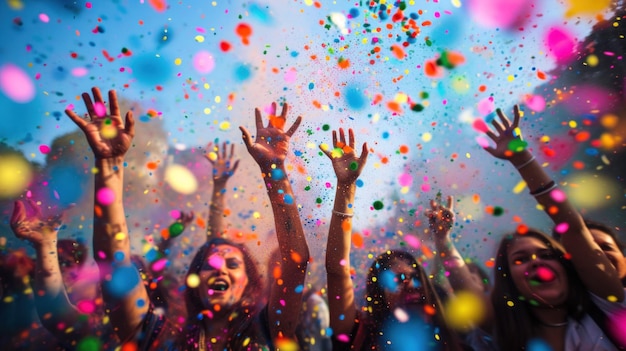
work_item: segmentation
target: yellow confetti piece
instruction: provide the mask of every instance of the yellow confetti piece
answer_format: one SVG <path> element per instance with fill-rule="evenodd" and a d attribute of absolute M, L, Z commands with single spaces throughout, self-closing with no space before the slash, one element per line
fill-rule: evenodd
<path fill-rule="evenodd" d="M 231 123 L 227 121 L 224 121 L 219 124 L 219 129 L 223 131 L 226 131 L 230 129 L 231 127 Z"/>
<path fill-rule="evenodd" d="M 198 287 L 200 283 L 200 279 L 198 275 L 193 273 L 187 277 L 186 283 L 189 288 L 194 288 Z"/>
<path fill-rule="evenodd" d="M 432 134 L 427 132 L 422 135 L 422 140 L 425 142 L 430 142 L 432 139 Z"/>
<path fill-rule="evenodd" d="M 176 58 L 174 61 L 175 65 L 177 65 L 177 66 L 182 64 L 182 59 L 180 58 Z"/>
<path fill-rule="evenodd" d="M 216 161 L 218 157 L 217 153 L 215 152 L 211 152 L 207 154 L 208 158 L 212 161 Z"/>
<path fill-rule="evenodd" d="M 610 302 L 617 302 L 618 300 L 616 296 L 611 295 L 607 297 L 607 300 Z"/>
<path fill-rule="evenodd" d="M 526 184 L 524 180 L 520 181 L 514 186 L 513 191 L 514 194 L 518 194 L 522 192 L 526 187 Z"/>
<path fill-rule="evenodd" d="M 255 211 L 254 213 L 253 211 L 253 218 L 255 219 L 259 219 L 261 218 L 261 214 L 259 212 Z"/>
<path fill-rule="evenodd" d="M 589 66 L 594 67 L 598 65 L 599 61 L 599 60 L 597 56 L 592 54 L 592 55 L 587 56 L 586 61 L 586 62 Z"/>
<path fill-rule="evenodd" d="M 515 78 L 513 75 L 509 75 L 507 78 L 508 81 L 511 82 L 516 79 Z"/>
<path fill-rule="evenodd" d="M 121 232 L 120 232 L 116 234 L 115 233 L 114 239 L 118 241 L 122 241 L 123 240 L 127 237 L 125 233 Z"/>
<path fill-rule="evenodd" d="M 214 99 L 214 100 L 216 103 L 220 103 L 221 102 L 221 98 L 220 96 L 216 96 Z"/>
<path fill-rule="evenodd" d="M 203 85 L 204 89 L 208 90 L 209 88 L 210 90 L 210 84 L 208 83 L 204 83 Z"/>
<path fill-rule="evenodd" d="M 204 108 L 203 112 L 205 113 L 203 114 L 209 115 L 211 113 L 211 109 L 207 107 L 208 108 Z"/>
<path fill-rule="evenodd" d="M 194 40 L 199 43 L 203 43 L 205 40 L 204 36 L 200 35 L 196 35 L 198 36 L 195 36 Z"/>

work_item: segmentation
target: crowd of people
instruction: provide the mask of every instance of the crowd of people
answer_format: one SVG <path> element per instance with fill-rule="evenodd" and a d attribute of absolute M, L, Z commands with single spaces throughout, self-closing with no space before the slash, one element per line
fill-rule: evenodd
<path fill-rule="evenodd" d="M 455 217 L 453 196 L 433 198 L 424 213 L 436 246 L 435 269 L 445 273 L 429 272 L 411 252 L 400 247 L 382 252 L 372 262 L 366 275 L 364 306 L 360 306 L 351 271 L 352 231 L 358 178 L 365 167 L 370 150 L 365 142 L 359 149 L 352 129 L 332 131 L 332 144 L 319 146 L 337 176 L 325 258 L 311 256 L 286 165 L 291 138 L 303 119 L 299 116 L 286 130 L 289 104 L 273 104 L 270 119 L 255 109 L 255 134 L 240 126 L 244 145 L 258 166 L 272 208 L 277 249 L 269 258 L 265 276 L 250 249 L 228 237 L 223 221 L 226 184 L 238 167 L 233 144 L 214 145 L 215 154 L 211 158 L 213 187 L 209 207 L 206 242 L 194 252 L 185 277 L 153 272 L 143 257 L 133 253 L 124 202 L 124 158 L 131 146 L 136 127 L 131 110 L 122 117 L 115 91 L 108 92 L 108 113 L 103 117 L 98 108 L 106 103 L 98 87 L 82 96 L 88 114 L 84 119 L 70 109 L 65 113 L 84 133 L 95 159 L 94 193 L 105 188 L 113 194 L 111 201 L 94 201 L 92 251 L 82 243 L 58 238 L 64 213 L 46 218 L 35 201 L 17 199 L 10 222 L 15 236 L 30 243 L 37 254 L 33 260 L 20 250 L 2 256 L 2 344 L 16 350 L 477 350 L 616 350 L 625 349 L 626 304 L 624 300 L 626 265 L 622 244 L 612 227 L 584 219 L 527 148 L 512 148 L 521 138 L 521 111 L 515 106 L 512 122 L 500 109 L 486 134 L 494 143 L 484 149 L 492 156 L 509 162 L 530 189 L 530 194 L 555 224 L 553 234 L 522 225 L 503 235 L 497 249 L 492 277 L 460 255 L 451 237 Z M 449 321 L 445 303 L 466 292 L 473 295 L 483 311 L 482 317 L 461 328 Z M 326 288 L 306 288 L 307 270 L 311 259 L 325 260 Z M 165 258 L 176 239 L 172 237 L 157 243 L 155 253 Z M 192 220 L 194 213 L 181 213 L 176 222 L 182 231 Z M 117 133 L 101 133 L 103 126 L 113 124 Z M 90 251 L 97 266 L 85 264 Z M 78 269 L 92 272 L 76 280 Z"/>

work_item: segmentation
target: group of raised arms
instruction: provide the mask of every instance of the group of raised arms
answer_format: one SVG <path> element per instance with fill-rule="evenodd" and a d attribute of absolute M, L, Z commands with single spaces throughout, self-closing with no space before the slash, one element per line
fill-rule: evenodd
<path fill-rule="evenodd" d="M 206 242 L 194 251 L 184 278 L 154 274 L 144 258 L 131 252 L 131 239 L 123 203 L 125 155 L 131 147 L 136 128 L 131 110 L 122 115 L 115 91 L 109 91 L 107 103 L 97 87 L 90 93 L 81 94 L 87 111 L 84 118 L 69 109 L 65 113 L 81 129 L 94 155 L 94 200 L 101 189 L 109 189 L 111 201 L 94 201 L 92 255 L 97 265 L 90 281 L 77 284 L 71 273 L 84 262 L 89 250 L 81 243 L 57 239 L 64 215 L 43 216 L 36 201 L 16 200 L 10 223 L 15 236 L 31 243 L 37 254 L 32 268 L 32 302 L 41 325 L 52 338 L 33 339 L 9 346 L 17 350 L 285 350 L 502 350 L 558 351 L 567 350 L 618 350 L 626 348 L 626 305 L 624 298 L 626 279 L 626 259 L 617 235 L 608 226 L 584 220 L 528 149 L 511 151 L 510 144 L 522 138 L 520 124 L 522 113 L 515 105 L 512 122 L 499 108 L 487 134 L 493 145 L 484 149 L 492 156 L 512 163 L 538 204 L 553 221 L 555 230 L 550 235 L 523 225 L 503 235 L 497 249 L 492 277 L 460 254 L 451 236 L 455 221 L 453 196 L 432 198 L 424 213 L 435 244 L 435 270 L 427 272 L 418 258 L 405 249 L 387 249 L 372 261 L 364 284 L 354 281 L 350 256 L 357 181 L 368 160 L 368 144 L 357 145 L 353 129 L 332 131 L 332 144 L 319 145 L 337 176 L 325 257 L 326 295 L 305 288 L 308 267 L 311 257 L 286 164 L 291 138 L 303 119 L 299 117 L 287 124 L 289 104 L 273 104 L 267 124 L 260 110 L 255 108 L 255 134 L 240 126 L 245 147 L 258 166 L 271 204 L 278 247 L 269 260 L 265 276 L 247 246 L 228 238 L 223 224 L 227 183 L 238 167 L 233 144 L 209 145 L 213 185 L 209 206 Z M 470 294 L 483 312 L 482 317 L 460 327 L 447 318 L 446 302 L 462 294 Z M 173 236 L 155 244 L 154 257 L 167 257 L 174 240 Z M 180 233 L 192 220 L 195 214 L 181 212 L 175 223 Z M 3 280 L 3 297 L 11 294 L 11 284 Z M 365 285 L 365 295 L 362 300 L 354 287 Z M 117 132 L 102 134 L 103 128 L 112 125 Z"/>

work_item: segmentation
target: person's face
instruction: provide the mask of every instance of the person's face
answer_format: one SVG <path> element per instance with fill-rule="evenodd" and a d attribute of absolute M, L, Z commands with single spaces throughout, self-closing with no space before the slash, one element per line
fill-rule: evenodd
<path fill-rule="evenodd" d="M 568 279 L 565 269 L 558 258 L 558 253 L 549 247 L 539 239 L 528 236 L 526 237 L 517 237 L 511 244 L 508 250 L 508 263 L 510 268 L 511 278 L 522 296 L 528 301 L 534 301 L 539 303 L 540 305 L 559 306 L 565 303 L 568 295 Z"/>
<path fill-rule="evenodd" d="M 594 240 L 600 247 L 606 255 L 609 260 L 613 265 L 617 271 L 620 279 L 626 278 L 626 259 L 624 255 L 620 250 L 617 245 L 614 239 L 608 234 L 601 230 L 595 229 L 590 230 L 592 236 Z"/>
<path fill-rule="evenodd" d="M 419 272 L 416 268 L 404 261 L 400 260 L 392 260 L 390 268 L 382 273 L 380 278 L 384 288 L 385 300 L 388 304 L 389 310 L 393 311 L 397 308 L 410 309 L 417 309 L 417 307 L 422 307 L 425 301 L 425 297 L 424 288 L 420 279 Z"/>
<path fill-rule="evenodd" d="M 248 278 L 242 251 L 239 249 L 230 245 L 222 244 L 210 249 L 199 274 L 200 280 L 200 297 L 207 308 L 213 309 L 216 304 L 222 307 L 229 306 L 240 301 L 248 282 Z"/>

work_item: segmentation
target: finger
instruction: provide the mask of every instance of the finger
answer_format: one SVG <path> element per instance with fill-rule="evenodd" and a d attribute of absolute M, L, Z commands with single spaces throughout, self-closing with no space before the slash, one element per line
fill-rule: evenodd
<path fill-rule="evenodd" d="M 293 135 L 298 128 L 302 120 L 302 116 L 298 116 L 296 120 L 286 133 L 287 136 L 290 137 Z"/>
<path fill-rule="evenodd" d="M 262 116 L 260 110 L 257 108 L 255 108 L 255 121 L 257 133 L 258 133 L 258 131 L 263 129 L 262 118 Z"/>
<path fill-rule="evenodd" d="M 131 110 L 126 113 L 125 120 L 125 125 L 124 129 L 126 134 L 132 138 L 134 138 L 135 134 L 135 121 Z"/>
<path fill-rule="evenodd" d="M 437 209 L 437 203 L 435 199 L 432 199 L 428 202 L 430 202 L 431 210 L 433 211 Z"/>
<path fill-rule="evenodd" d="M 102 96 L 101 92 L 98 87 L 93 87 L 92 89 L 92 93 L 94 97 L 94 103 L 93 101 L 94 110 L 95 114 L 99 117 L 103 117 L 106 116 L 106 109 L 103 97 Z"/>
<path fill-rule="evenodd" d="M 333 143 L 332 141 L 333 148 L 336 147 L 337 147 L 337 141 L 338 143 L 337 136 L 337 132 L 338 131 L 334 130 L 332 132 L 332 139 Z"/>
<path fill-rule="evenodd" d="M 223 142 L 222 149 L 222 158 L 225 159 L 226 159 L 227 151 L 227 147 L 226 142 Z"/>
<path fill-rule="evenodd" d="M 66 108 L 65 113 L 81 130 L 84 130 L 88 123 L 87 121 L 77 115 L 74 111 L 67 109 Z"/>
<path fill-rule="evenodd" d="M 288 103 L 284 103 L 282 109 L 282 111 L 280 117 L 284 119 L 286 119 L 289 110 L 289 106 Z"/>
<path fill-rule="evenodd" d="M 110 112 L 111 116 L 121 116 L 119 108 L 118 101 L 115 90 L 109 90 L 108 95 L 109 93 L 109 98 Z"/>
<path fill-rule="evenodd" d="M 37 218 L 41 218 L 42 216 L 41 209 L 33 199 L 29 198 L 26 200 L 28 206 L 32 212 L 33 216 Z M 26 209 L 26 204 L 24 209 L 28 211 L 28 209 Z"/>
<path fill-rule="evenodd" d="M 496 153 L 496 149 L 495 149 L 492 147 L 487 147 L 483 149 L 485 150 L 493 156 L 496 157 L 498 157 Z"/>
<path fill-rule="evenodd" d="M 17 200 L 14 204 L 14 208 L 10 220 L 11 227 L 15 228 L 19 222 L 23 221 L 26 217 L 24 204 L 21 201 Z"/>
<path fill-rule="evenodd" d="M 234 143 L 231 143 L 230 154 L 229 159 L 232 159 L 234 155 L 234 147 L 235 147 Z"/>
<path fill-rule="evenodd" d="M 501 124 L 494 119 L 491 123 L 499 134 L 500 135 L 502 135 L 504 131 L 504 130 Z"/>
<path fill-rule="evenodd" d="M 485 134 L 494 141 L 497 141 L 498 138 L 492 131 L 488 130 Z"/>
<path fill-rule="evenodd" d="M 239 165 L 239 160 L 236 160 L 232 168 L 231 173 L 232 174 L 234 174 L 237 169 Z"/>
<path fill-rule="evenodd" d="M 453 196 L 447 196 L 447 207 L 450 212 L 453 212 Z"/>
<path fill-rule="evenodd" d="M 345 136 L 344 130 L 341 127 L 339 130 L 339 135 L 340 139 L 339 141 L 341 142 L 342 146 L 345 145 L 346 145 Z"/>
<path fill-rule="evenodd" d="M 250 134 L 246 128 L 242 126 L 240 126 L 239 129 L 241 130 L 242 134 L 242 139 L 244 143 L 249 151 L 252 149 L 253 145 Z"/>
<path fill-rule="evenodd" d="M 368 146 L 367 148 L 367 143 L 364 143 L 362 147 L 362 150 L 360 158 L 360 165 L 361 169 L 363 168 L 366 163 L 369 153 Z"/>
<path fill-rule="evenodd" d="M 329 158 L 332 159 L 332 154 L 331 156 L 330 148 L 325 144 L 321 144 L 318 146 L 323 153 Z"/>
<path fill-rule="evenodd" d="M 354 132 L 352 128 L 350 128 L 348 129 L 349 139 L 349 144 L 350 148 L 354 149 L 355 145 L 355 141 Z"/>
<path fill-rule="evenodd" d="M 502 111 L 501 109 L 497 109 L 497 113 L 501 121 L 503 126 L 508 129 L 510 126 L 510 121 Z"/>
<path fill-rule="evenodd" d="M 89 115 L 91 117 L 92 121 L 97 115 L 95 111 L 94 105 L 92 101 L 91 96 L 87 93 L 86 92 L 81 95 L 83 99 L 84 103 Z"/>
<path fill-rule="evenodd" d="M 276 109 L 277 111 L 276 103 L 274 102 L 272 102 L 271 107 L 271 114 L 272 116 L 276 116 Z M 273 127 L 272 122 L 273 119 L 271 117 L 268 119 L 268 123 L 267 128 Z"/>
<path fill-rule="evenodd" d="M 514 105 L 514 119 L 513 123 L 512 128 L 518 128 L 520 120 L 520 114 L 519 105 L 515 104 L 517 105 Z"/>

